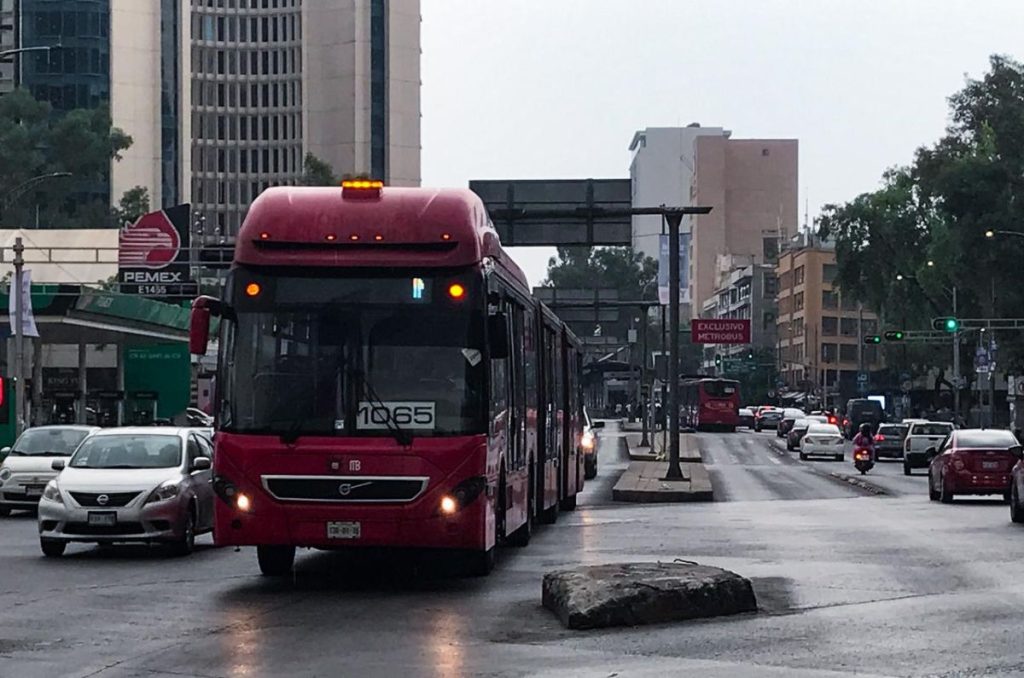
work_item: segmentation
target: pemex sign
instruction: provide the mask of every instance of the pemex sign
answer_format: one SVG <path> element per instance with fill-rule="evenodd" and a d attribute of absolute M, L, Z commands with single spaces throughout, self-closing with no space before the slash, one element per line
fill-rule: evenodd
<path fill-rule="evenodd" d="M 691 323 L 691 341 L 695 344 L 749 344 L 751 335 L 751 321 L 747 319 L 694 319 Z"/>

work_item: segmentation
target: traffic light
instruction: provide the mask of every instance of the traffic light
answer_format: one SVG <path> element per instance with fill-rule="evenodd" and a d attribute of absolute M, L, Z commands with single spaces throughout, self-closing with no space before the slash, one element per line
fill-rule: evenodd
<path fill-rule="evenodd" d="M 864 344 L 880 344 L 882 340 L 882 337 L 878 335 L 869 335 L 864 337 Z"/>
<path fill-rule="evenodd" d="M 716 353 L 715 358 L 715 364 L 716 368 L 721 368 L 722 364 L 722 356 Z"/>
<path fill-rule="evenodd" d="M 902 341 L 904 338 L 904 332 L 897 330 L 895 331 L 888 331 L 884 333 L 884 337 L 886 341 Z"/>
<path fill-rule="evenodd" d="M 750 349 L 747 354 L 747 360 L 750 361 L 754 360 L 754 352 Z"/>
<path fill-rule="evenodd" d="M 940 331 L 944 331 L 952 333 L 957 332 L 960 328 L 960 322 L 957 318 L 951 317 L 946 317 L 942 318 L 935 318 L 932 322 L 933 329 Z"/>

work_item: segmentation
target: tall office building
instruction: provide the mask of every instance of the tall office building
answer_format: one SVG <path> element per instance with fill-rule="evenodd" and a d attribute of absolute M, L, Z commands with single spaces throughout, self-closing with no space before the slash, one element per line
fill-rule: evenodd
<path fill-rule="evenodd" d="M 16 47 L 57 47 L 48 52 L 36 51 L 19 54 L 9 66 L 0 66 L 0 86 L 17 84 L 28 89 L 38 99 L 49 102 L 57 113 L 109 104 L 114 125 L 124 130 L 134 139 L 131 147 L 122 153 L 122 159 L 112 163 L 110 177 L 90 190 L 115 203 L 126 190 L 138 185 L 148 188 L 153 207 L 166 206 L 189 201 L 187 154 L 183 153 L 189 137 L 187 109 L 188 53 L 181 48 L 188 42 L 187 28 L 188 0 L 0 0 L 0 28 L 12 21 L 12 30 L 0 30 L 0 36 L 15 35 L 7 42 Z"/>
<path fill-rule="evenodd" d="M 192 195 L 195 208 L 205 220 L 205 228 L 227 235 L 236 233 L 252 200 L 268 186 L 296 184 L 301 178 L 307 152 L 328 163 L 338 175 L 368 175 L 392 185 L 418 185 L 420 178 L 420 21 L 418 0 L 192 0 L 191 32 L 192 90 Z"/>
<path fill-rule="evenodd" d="M 18 37 L 17 5 L 16 0 L 0 0 L 0 53 L 13 49 L 19 44 Z M 0 94 L 10 91 L 14 86 L 15 65 L 13 56 L 8 59 L 0 60 Z"/>
<path fill-rule="evenodd" d="M 687 268 L 680 273 L 687 281 L 681 298 L 689 305 L 689 316 L 684 310 L 683 317 L 699 317 L 704 303 L 724 285 L 734 270 L 760 264 L 773 264 L 779 241 L 794 233 L 797 220 L 797 140 L 732 139 L 730 131 L 717 127 L 704 127 L 694 124 L 684 128 L 649 128 L 636 132 L 630 146 L 633 156 L 630 169 L 634 206 L 712 206 L 711 214 L 685 217 L 680 228 L 688 245 Z M 648 256 L 659 258 L 659 240 L 663 227 L 660 216 L 633 217 L 633 247 Z"/>

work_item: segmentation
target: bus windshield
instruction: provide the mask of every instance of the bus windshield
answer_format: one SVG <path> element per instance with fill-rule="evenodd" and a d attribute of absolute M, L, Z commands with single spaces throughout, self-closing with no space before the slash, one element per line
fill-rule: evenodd
<path fill-rule="evenodd" d="M 410 303 L 404 298 L 388 299 L 394 279 L 373 281 L 370 301 L 353 289 L 365 287 L 367 280 L 295 278 L 259 281 L 261 294 L 250 300 L 236 298 L 234 317 L 225 326 L 221 426 L 225 431 L 312 435 L 389 436 L 394 425 L 415 436 L 486 433 L 482 304 L 453 304 L 444 298 Z M 403 278 L 393 287 L 404 295 L 411 278 Z M 417 278 L 425 289 L 431 286 Z"/>

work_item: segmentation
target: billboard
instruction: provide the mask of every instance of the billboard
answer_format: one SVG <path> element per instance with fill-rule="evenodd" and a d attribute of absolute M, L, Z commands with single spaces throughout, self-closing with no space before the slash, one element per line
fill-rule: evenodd
<path fill-rule="evenodd" d="M 120 291 L 125 293 L 171 300 L 194 297 L 197 292 L 196 284 L 190 280 L 190 205 L 182 204 L 142 215 L 136 222 L 121 229 L 119 234 L 118 279 Z"/>
<path fill-rule="evenodd" d="M 691 341 L 695 344 L 749 344 L 751 335 L 751 321 L 747 319 L 693 319 L 691 323 Z"/>
<path fill-rule="evenodd" d="M 669 304 L 669 238 L 668 234 L 661 234 L 659 242 L 658 291 L 660 304 L 665 305 Z M 688 260 L 690 240 L 690 233 L 680 232 L 679 237 L 680 304 L 687 304 L 691 302 L 688 284 L 689 272 Z"/>

